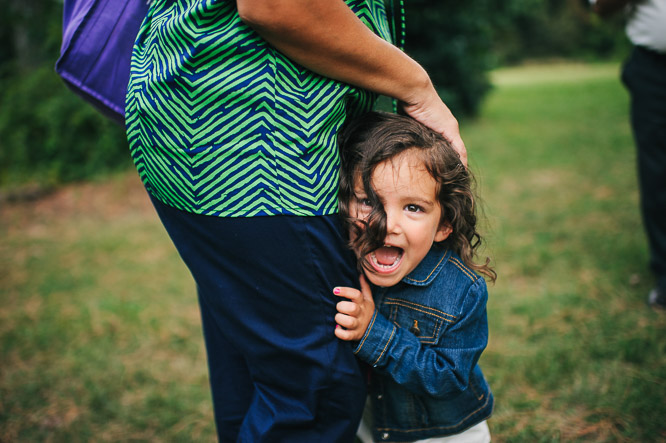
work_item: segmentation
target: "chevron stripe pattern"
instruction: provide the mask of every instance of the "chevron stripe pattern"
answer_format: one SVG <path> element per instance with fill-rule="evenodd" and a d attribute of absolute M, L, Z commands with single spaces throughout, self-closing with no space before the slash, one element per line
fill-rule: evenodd
<path fill-rule="evenodd" d="M 135 42 L 127 100 L 126 121 L 131 154 L 143 183 L 156 198 L 176 208 L 204 215 L 242 217 L 283 214 L 298 215 L 323 215 L 336 213 L 339 159 L 335 135 L 347 116 L 372 109 L 375 98 L 373 94 L 313 73 L 278 53 L 239 19 L 234 1 L 214 0 L 155 0 Z M 348 5 L 366 25 L 383 38 L 392 40 L 383 0 L 346 0 Z"/>

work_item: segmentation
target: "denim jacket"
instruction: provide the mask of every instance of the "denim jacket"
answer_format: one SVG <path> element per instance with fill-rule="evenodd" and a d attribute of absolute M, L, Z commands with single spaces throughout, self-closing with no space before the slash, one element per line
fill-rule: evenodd
<path fill-rule="evenodd" d="M 457 434 L 489 417 L 493 407 L 493 396 L 477 362 L 487 344 L 488 330 L 486 311 L 487 291 L 485 280 L 466 267 L 458 256 L 450 251 L 434 246 L 418 266 L 396 286 L 386 288 L 372 287 L 376 310 L 363 338 L 358 343 L 355 352 L 359 358 L 373 367 L 369 389 L 372 408 L 373 438 L 377 441 L 408 441 Z"/>

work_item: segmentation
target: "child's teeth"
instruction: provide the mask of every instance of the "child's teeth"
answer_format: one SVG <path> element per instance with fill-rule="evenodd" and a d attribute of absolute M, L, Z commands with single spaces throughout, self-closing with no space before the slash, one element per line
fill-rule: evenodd
<path fill-rule="evenodd" d="M 381 268 L 387 268 L 387 269 L 392 267 L 400 260 L 401 256 L 401 254 L 397 256 L 393 263 L 387 265 L 379 263 L 374 252 L 371 255 L 372 260 L 375 265 Z"/>

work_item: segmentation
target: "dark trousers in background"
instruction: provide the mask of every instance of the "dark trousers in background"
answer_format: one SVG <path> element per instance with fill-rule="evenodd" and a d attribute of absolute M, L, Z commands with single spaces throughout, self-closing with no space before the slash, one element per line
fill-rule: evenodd
<path fill-rule="evenodd" d="M 361 416 L 366 394 L 364 381 L 350 343 L 338 340 L 334 335 L 337 298 L 331 292 L 338 285 L 359 287 L 353 254 L 346 249 L 337 215 L 316 217 L 280 216 L 245 218 L 227 218 L 197 215 L 172 208 L 152 198 L 162 222 L 197 283 L 218 435 L 221 442 L 352 442 Z"/>
<path fill-rule="evenodd" d="M 623 81 L 630 93 L 631 99 L 631 120 L 637 151 L 642 215 L 648 239 L 650 256 L 650 266 L 656 277 L 658 285 L 662 292 L 666 290 L 666 55 L 636 46 L 624 67 L 622 77 Z"/>

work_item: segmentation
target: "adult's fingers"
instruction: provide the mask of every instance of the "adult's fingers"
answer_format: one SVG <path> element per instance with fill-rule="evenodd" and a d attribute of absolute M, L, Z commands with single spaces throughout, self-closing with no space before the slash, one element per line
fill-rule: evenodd
<path fill-rule="evenodd" d="M 402 109 L 406 115 L 408 115 L 433 130 L 441 134 L 448 140 L 459 155 L 463 165 L 467 168 L 467 150 L 460 134 L 459 125 L 457 120 L 446 105 L 437 94 L 433 87 L 430 92 L 415 102 L 410 104 L 404 103 Z"/>

